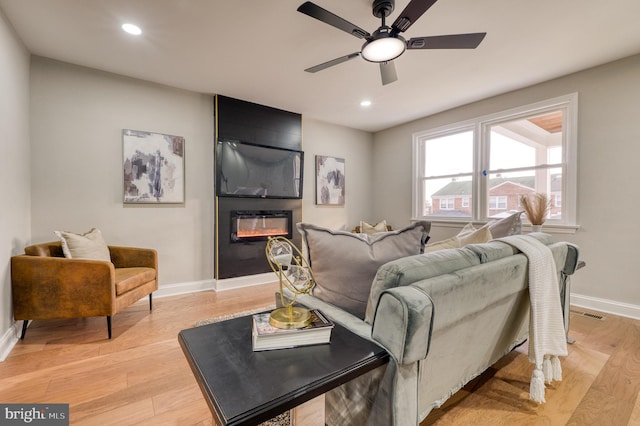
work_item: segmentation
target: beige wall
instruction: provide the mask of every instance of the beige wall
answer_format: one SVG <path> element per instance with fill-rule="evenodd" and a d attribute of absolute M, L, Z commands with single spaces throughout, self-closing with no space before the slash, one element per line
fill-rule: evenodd
<path fill-rule="evenodd" d="M 20 253 L 25 244 L 30 238 L 30 185 L 29 132 L 29 55 L 0 10 L 0 134 L 3 138 L 0 142 L 0 207 L 1 213 L 0 232 L 0 361 L 15 338 L 12 326 L 14 321 L 11 302 L 10 257 Z"/>
<path fill-rule="evenodd" d="M 371 182 L 372 178 L 372 134 L 365 132 L 345 127 L 303 118 L 303 149 L 305 153 L 304 185 L 303 194 L 303 221 L 335 229 L 343 229 L 352 230 L 361 220 L 376 221 L 376 217 L 372 210 L 373 199 Z M 315 205 L 315 155 L 333 156 L 345 159 L 345 207 Z"/>
<path fill-rule="evenodd" d="M 640 210 L 640 199 L 638 195 L 638 160 L 640 154 L 640 55 L 629 58 L 468 105 L 374 134 L 373 170 L 393 170 L 393 173 L 374 174 L 375 197 L 373 209 L 381 216 L 393 221 L 407 220 L 411 214 L 411 154 L 413 133 L 575 92 L 579 93 L 578 122 L 578 222 L 581 227 L 575 235 L 556 234 L 556 239 L 565 239 L 579 245 L 582 257 L 589 266 L 576 275 L 573 283 L 574 301 L 585 306 L 640 317 L 640 296 L 637 263 L 637 238 L 640 233 L 640 222 L 634 217 Z M 434 229 L 435 238 L 446 235 L 451 230 Z"/>
<path fill-rule="evenodd" d="M 159 282 L 161 289 L 164 285 L 213 279 L 213 104 L 211 96 L 184 91 L 33 56 L 31 69 L 32 237 L 35 242 L 55 240 L 54 230 L 60 229 L 83 233 L 93 227 L 99 228 L 108 244 L 156 248 L 159 255 Z M 186 203 L 182 205 L 124 205 L 122 201 L 123 180 L 122 171 L 122 129 L 141 130 L 185 136 Z"/>

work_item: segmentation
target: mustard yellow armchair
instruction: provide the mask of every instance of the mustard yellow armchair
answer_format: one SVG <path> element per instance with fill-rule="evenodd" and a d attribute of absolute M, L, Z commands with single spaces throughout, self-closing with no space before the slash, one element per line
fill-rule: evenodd
<path fill-rule="evenodd" d="M 25 247 L 25 254 L 11 257 L 11 274 L 14 320 L 23 320 L 21 339 L 24 339 L 29 321 L 36 320 L 106 316 L 109 340 L 112 336 L 111 317 L 143 297 L 149 295 L 149 306 L 152 311 L 152 292 L 158 289 L 158 268 L 157 251 L 150 249 L 127 247 L 109 246 L 111 262 L 105 261 L 65 258 L 60 242 L 48 242 Z"/>

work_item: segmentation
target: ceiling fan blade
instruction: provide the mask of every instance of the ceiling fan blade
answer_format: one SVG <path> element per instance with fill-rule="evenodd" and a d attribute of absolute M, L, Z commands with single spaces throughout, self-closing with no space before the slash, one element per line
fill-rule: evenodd
<path fill-rule="evenodd" d="M 486 35 L 486 33 L 470 33 L 466 34 L 459 34 L 410 38 L 407 42 L 407 49 L 475 49 L 482 41 Z"/>
<path fill-rule="evenodd" d="M 358 38 L 366 38 L 371 36 L 368 32 L 344 19 L 309 1 L 307 1 L 298 7 L 297 11 L 316 19 L 348 33 Z"/>
<path fill-rule="evenodd" d="M 382 82 L 383 85 L 386 85 L 396 81 L 397 79 L 397 74 L 394 62 L 392 61 L 385 62 L 380 62 L 380 70 Z"/>
<path fill-rule="evenodd" d="M 360 52 L 356 52 L 351 54 L 343 56 L 309 68 L 305 69 L 305 71 L 310 73 L 314 73 L 339 64 L 350 60 L 360 56 Z"/>
<path fill-rule="evenodd" d="M 393 32 L 397 34 L 405 31 L 421 17 L 437 0 L 412 0 L 399 15 L 392 25 Z"/>

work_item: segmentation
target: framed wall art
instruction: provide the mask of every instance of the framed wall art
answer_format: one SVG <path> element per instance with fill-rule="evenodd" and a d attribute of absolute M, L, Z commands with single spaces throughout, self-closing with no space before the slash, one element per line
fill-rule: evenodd
<path fill-rule="evenodd" d="M 316 155 L 316 205 L 329 205 L 344 206 L 345 202 L 345 159 L 327 156 Z"/>
<path fill-rule="evenodd" d="M 143 131 L 123 129 L 123 145 L 124 203 L 145 203 L 149 204 L 166 203 L 185 203 L 185 188 L 184 137 Z"/>

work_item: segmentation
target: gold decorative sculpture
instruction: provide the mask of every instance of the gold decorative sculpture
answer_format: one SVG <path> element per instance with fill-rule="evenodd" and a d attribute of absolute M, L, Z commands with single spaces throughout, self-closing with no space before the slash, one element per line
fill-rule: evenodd
<path fill-rule="evenodd" d="M 291 241 L 284 237 L 269 237 L 265 250 L 266 257 L 272 270 L 278 275 L 280 287 L 280 296 L 282 307 L 270 312 L 270 324 L 278 328 L 285 329 L 301 328 L 310 324 L 312 319 L 309 311 L 301 306 L 294 306 L 298 294 L 309 294 L 315 283 L 311 269 L 300 251 Z M 291 300 L 287 299 L 284 294 L 285 287 L 294 295 Z"/>

